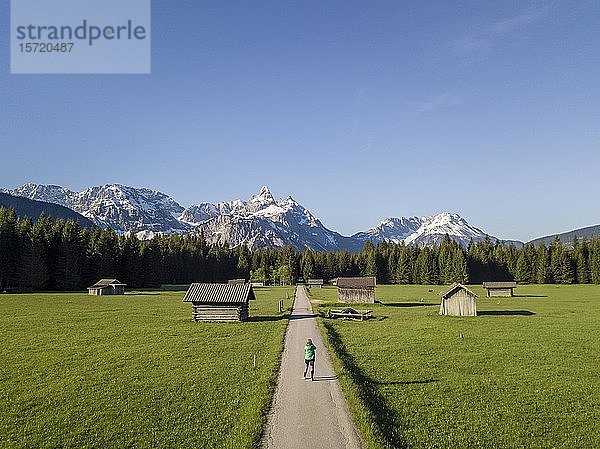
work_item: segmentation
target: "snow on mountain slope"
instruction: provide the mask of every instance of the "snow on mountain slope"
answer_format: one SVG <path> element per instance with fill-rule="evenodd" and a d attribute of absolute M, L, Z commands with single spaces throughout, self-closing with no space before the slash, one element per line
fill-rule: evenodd
<path fill-rule="evenodd" d="M 403 241 L 418 230 L 422 224 L 422 219 L 418 217 L 412 217 L 408 218 L 402 217 L 400 218 L 388 218 L 379 223 L 376 227 L 364 232 L 360 232 L 351 236 L 364 242 L 365 241 L 370 240 L 374 242 L 386 241 L 390 242 L 399 243 Z"/>
<path fill-rule="evenodd" d="M 484 240 L 487 234 L 479 229 L 472 226 L 465 220 L 457 214 L 444 212 L 439 214 L 425 217 L 391 218 L 384 220 L 374 228 L 368 231 L 356 234 L 352 236 L 363 241 L 370 240 L 374 243 L 387 241 L 397 243 L 403 242 L 407 245 L 430 246 L 438 244 L 442 242 L 446 234 L 463 246 L 467 246 L 471 239 L 475 242 Z M 490 236 L 493 242 L 496 238 Z"/>
<path fill-rule="evenodd" d="M 247 202 L 239 201 L 210 205 L 204 204 L 190 207 L 181 215 L 190 223 L 196 226 L 195 233 L 203 232 L 207 241 L 233 246 L 246 245 L 253 249 L 290 245 L 297 250 L 310 249 L 318 251 L 334 251 L 347 246 L 350 239 L 328 229 L 305 208 L 290 197 L 284 200 L 276 200 L 267 187 L 263 187 L 259 193 L 250 197 Z M 200 219 L 194 223 L 190 218 Z"/>
<path fill-rule="evenodd" d="M 297 250 L 334 251 L 347 250 L 353 252 L 360 251 L 366 241 L 404 243 L 408 245 L 430 246 L 441 242 L 446 234 L 465 247 L 471 239 L 476 242 L 485 239 L 486 233 L 472 226 L 459 215 L 446 212 L 428 217 L 390 218 L 384 220 L 372 229 L 347 237 L 328 229 L 307 209 L 290 197 L 282 200 L 275 199 L 268 187 L 263 187 L 246 201 L 238 200 L 216 203 L 201 203 L 185 209 L 168 196 L 160 192 L 143 188 L 139 189 L 117 184 L 92 187 L 78 193 L 59 186 L 26 184 L 18 189 L 1 191 L 26 198 L 54 203 L 68 207 L 91 219 L 97 225 L 111 228 L 119 232 L 132 232 L 141 238 L 148 238 L 161 233 L 203 232 L 207 241 L 232 246 L 246 245 L 254 249 L 290 245 Z"/>
<path fill-rule="evenodd" d="M 57 186 L 47 185 L 26 184 L 14 190 L 5 192 L 35 200 L 44 201 L 62 205 L 70 208 L 90 219 L 96 224 L 103 227 L 109 227 L 120 232 L 130 231 L 135 232 L 145 231 L 162 232 L 181 232 L 189 230 L 191 226 L 177 219 L 184 208 L 168 196 L 160 192 L 144 188 L 139 189 L 117 184 L 106 185 L 89 188 L 81 192 L 76 192 Z"/>

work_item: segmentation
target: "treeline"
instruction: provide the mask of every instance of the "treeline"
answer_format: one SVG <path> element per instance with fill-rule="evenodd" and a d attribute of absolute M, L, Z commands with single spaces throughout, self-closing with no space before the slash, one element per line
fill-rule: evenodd
<path fill-rule="evenodd" d="M 257 279 L 286 284 L 293 283 L 299 277 L 328 279 L 340 276 L 376 276 L 379 283 L 420 284 L 477 283 L 494 280 L 514 280 L 523 283 L 600 283 L 600 239 L 574 241 L 573 246 L 566 246 L 557 241 L 548 246 L 528 244 L 519 249 L 512 245 L 494 244 L 488 240 L 463 248 L 448 237 L 439 245 L 432 248 L 407 247 L 403 245 L 384 243 L 374 245 L 367 241 L 361 253 L 337 252 L 295 252 L 290 247 L 250 251 L 246 247 L 230 248 L 226 246 L 207 243 L 203 236 L 182 235 L 160 236 L 142 242 L 134 236 L 117 235 L 114 231 L 98 228 L 83 228 L 71 220 L 54 220 L 44 214 L 35 222 L 28 218 L 18 218 L 14 210 L 0 208 L 0 288 L 27 291 L 52 290 L 81 290 L 105 277 L 116 278 L 134 288 L 151 288 L 166 284 L 185 284 L 193 282 L 224 282 L 232 278 Z"/>

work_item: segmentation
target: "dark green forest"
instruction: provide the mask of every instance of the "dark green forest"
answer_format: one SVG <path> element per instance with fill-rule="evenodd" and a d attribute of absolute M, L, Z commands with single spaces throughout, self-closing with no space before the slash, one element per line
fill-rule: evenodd
<path fill-rule="evenodd" d="M 382 243 L 375 245 L 367 241 L 361 253 L 296 251 L 289 247 L 251 251 L 245 247 L 230 248 L 226 246 L 208 244 L 203 236 L 179 235 L 160 236 L 142 242 L 134 236 L 119 235 L 111 230 L 82 227 L 73 220 L 54 219 L 44 214 L 36 222 L 28 218 L 18 218 L 13 209 L 0 208 L 0 288 L 21 291 L 64 291 L 83 290 L 101 278 L 116 278 L 133 288 L 153 288 L 165 284 L 185 284 L 193 282 L 224 282 L 231 278 L 262 279 L 275 284 L 295 282 L 298 277 L 330 279 L 339 276 L 376 276 L 378 283 L 418 284 L 479 283 L 485 281 L 515 280 L 520 283 L 600 283 L 600 238 L 578 241 L 566 246 L 558 240 L 547 246 L 528 244 L 521 248 L 510 245 L 492 243 L 489 239 L 463 248 L 447 237 L 440 245 L 432 248 L 408 247 L 401 244 Z"/>

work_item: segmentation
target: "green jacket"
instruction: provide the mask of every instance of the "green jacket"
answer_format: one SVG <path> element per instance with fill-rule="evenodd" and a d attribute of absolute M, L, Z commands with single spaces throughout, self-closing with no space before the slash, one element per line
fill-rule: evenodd
<path fill-rule="evenodd" d="M 316 346 L 313 344 L 308 344 L 304 346 L 305 356 L 305 360 L 311 360 L 315 359 L 315 354 Z"/>

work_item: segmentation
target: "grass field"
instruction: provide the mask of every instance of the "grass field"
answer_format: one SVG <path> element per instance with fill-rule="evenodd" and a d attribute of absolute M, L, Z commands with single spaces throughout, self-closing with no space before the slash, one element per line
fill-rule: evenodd
<path fill-rule="evenodd" d="M 367 306 L 374 310 L 375 319 L 363 322 L 321 319 L 320 324 L 336 354 L 335 364 L 351 411 L 368 448 L 396 447 L 401 448 L 600 448 L 600 286 L 576 286 L 532 285 L 518 287 L 514 298 L 486 298 L 484 290 L 476 285 L 472 288 L 478 295 L 478 316 L 459 318 L 438 315 L 440 286 L 377 286 L 376 297 L 382 303 Z M 311 290 L 314 310 L 324 314 L 336 297 L 335 288 Z"/>
<path fill-rule="evenodd" d="M 251 448 L 258 439 L 275 383 L 287 319 L 276 311 L 278 299 L 290 295 L 285 307 L 290 307 L 293 299 L 293 288 L 256 288 L 257 300 L 250 303 L 251 321 L 246 323 L 194 323 L 191 319 L 191 304 L 181 302 L 183 292 L 141 292 L 118 297 L 95 297 L 79 294 L 0 295 L 0 448 Z M 256 353 L 258 366 L 253 368 L 253 357 Z"/>

